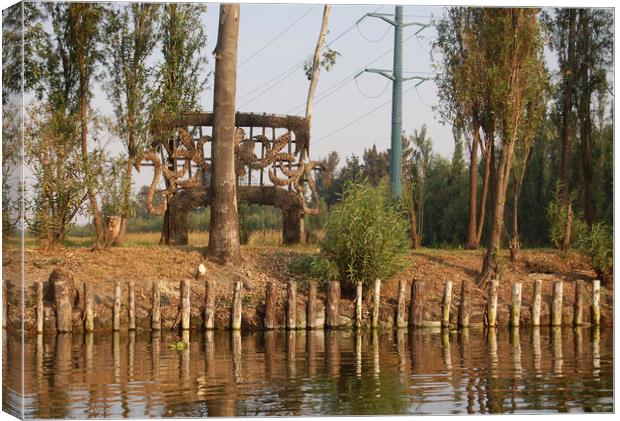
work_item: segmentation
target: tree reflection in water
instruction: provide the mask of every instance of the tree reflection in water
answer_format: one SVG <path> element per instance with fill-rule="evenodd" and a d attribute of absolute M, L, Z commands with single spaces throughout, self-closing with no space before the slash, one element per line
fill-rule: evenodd
<path fill-rule="evenodd" d="M 169 332 L 34 336 L 26 337 L 24 353 L 25 417 L 50 418 L 266 415 L 451 413 L 591 411 L 613 411 L 613 372 L 612 335 L 610 331 L 586 328 L 526 328 L 518 330 L 488 329 L 484 330 L 468 329 L 457 332 L 437 329 L 358 331 L 272 331 L 256 333 L 224 332 L 185 332 L 179 336 Z M 17 415 L 21 409 L 21 342 L 18 336 L 3 335 L 3 409 Z M 168 346 L 182 340 L 190 346 L 178 350 Z"/>

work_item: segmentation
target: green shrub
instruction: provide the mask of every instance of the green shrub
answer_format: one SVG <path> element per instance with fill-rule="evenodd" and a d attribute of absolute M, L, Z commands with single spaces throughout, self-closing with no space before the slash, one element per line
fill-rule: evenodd
<path fill-rule="evenodd" d="M 604 283 L 608 283 L 611 279 L 613 271 L 613 233 L 611 228 L 603 223 L 599 223 L 593 225 L 591 230 L 587 231 L 576 240 L 577 249 L 587 260 L 590 265 Z"/>
<path fill-rule="evenodd" d="M 376 278 L 387 278 L 402 268 L 404 264 L 404 257 L 408 248 L 408 224 L 390 200 L 388 187 L 384 182 L 378 187 L 373 187 L 366 182 L 362 183 L 348 183 L 343 190 L 341 202 L 333 207 L 330 213 L 321 247 L 323 254 L 335 264 L 346 287 L 351 287 L 360 281 L 369 286 Z"/>
<path fill-rule="evenodd" d="M 321 287 L 331 280 L 337 279 L 339 276 L 339 272 L 334 262 L 322 256 L 317 256 L 305 255 L 296 258 L 291 261 L 288 266 L 289 270 L 299 275 L 305 281 L 312 279 L 316 280 L 319 287 Z"/>

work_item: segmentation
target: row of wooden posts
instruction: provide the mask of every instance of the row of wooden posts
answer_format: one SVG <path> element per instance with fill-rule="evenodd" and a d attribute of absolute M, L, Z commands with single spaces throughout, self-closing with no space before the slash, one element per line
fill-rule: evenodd
<path fill-rule="evenodd" d="M 399 281 L 396 322 L 396 328 L 427 326 L 429 322 L 422 320 L 425 301 L 423 281 L 414 280 L 411 285 L 411 297 L 409 309 L 406 308 L 406 282 Z M 73 313 L 69 288 L 66 282 L 54 282 L 54 293 L 56 309 L 57 332 L 68 332 L 72 331 Z M 340 303 L 340 282 L 333 281 L 328 284 L 326 299 L 325 327 L 334 328 L 340 325 L 339 307 Z M 182 330 L 190 330 L 190 302 L 191 280 L 182 280 L 180 287 L 180 311 L 176 325 Z M 497 326 L 498 280 L 490 281 L 484 318 L 484 325 L 491 327 Z M 213 280 L 206 280 L 203 329 L 215 329 L 215 292 Z M 286 312 L 286 329 L 295 329 L 299 327 L 297 323 L 297 284 L 290 281 L 287 285 Z M 276 284 L 271 282 L 266 285 L 264 329 L 276 328 Z M 562 326 L 563 281 L 554 282 L 550 322 L 552 326 Z M 160 304 L 161 298 L 161 283 L 157 281 L 153 283 L 150 322 L 151 330 L 161 330 L 162 325 Z M 241 329 L 242 307 L 242 282 L 234 282 L 231 316 L 231 329 L 236 330 Z M 88 283 L 83 283 L 84 297 L 83 320 L 85 331 L 93 331 L 95 327 L 92 290 Z M 461 291 L 461 298 L 458 310 L 458 328 L 468 328 L 471 309 L 467 282 L 463 281 Z M 316 299 L 317 287 L 315 282 L 310 282 L 306 307 L 306 329 L 317 329 Z M 510 326 L 519 327 L 520 317 L 522 283 L 514 283 L 512 289 L 512 300 L 510 308 Z M 540 326 L 542 286 L 542 280 L 535 280 L 531 310 L 531 326 Z M 112 330 L 117 332 L 121 326 L 122 289 L 120 280 L 114 283 L 114 292 Z M 452 281 L 446 281 L 442 303 L 440 326 L 450 328 L 450 313 L 452 294 Z M 573 324 L 582 326 L 584 308 L 583 281 L 576 281 Z M 36 333 L 43 333 L 45 314 L 44 316 L 43 283 L 36 283 Z M 373 329 L 379 327 L 379 316 L 381 281 L 377 279 L 372 287 L 372 306 L 371 325 Z M 136 330 L 135 295 L 135 281 L 128 281 L 128 330 Z M 600 325 L 600 281 L 594 280 L 592 292 L 592 311 L 591 324 Z M 362 284 L 358 283 L 356 289 L 354 328 L 362 328 Z M 5 294 L 2 322 L 6 323 L 8 314 L 8 300 Z"/>

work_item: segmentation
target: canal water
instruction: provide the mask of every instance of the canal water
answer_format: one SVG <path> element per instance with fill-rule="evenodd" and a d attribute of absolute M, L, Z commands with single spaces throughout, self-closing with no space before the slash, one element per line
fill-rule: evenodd
<path fill-rule="evenodd" d="M 541 328 L 516 331 L 498 329 L 443 333 L 439 331 L 393 331 L 385 332 L 317 331 L 238 333 L 222 332 L 175 334 L 88 334 L 26 337 L 23 355 L 20 336 L 3 335 L 3 410 L 30 418 L 89 418 L 299 415 L 400 414 L 613 412 L 613 339 L 611 329 L 571 328 Z M 174 343 L 184 340 L 190 344 L 187 349 L 174 349 Z M 25 370 L 21 372 L 22 354 Z"/>

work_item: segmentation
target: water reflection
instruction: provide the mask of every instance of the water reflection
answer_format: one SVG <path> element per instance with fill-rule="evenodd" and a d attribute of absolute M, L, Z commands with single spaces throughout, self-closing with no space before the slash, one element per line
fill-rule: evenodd
<path fill-rule="evenodd" d="M 515 330 L 492 329 L 485 330 L 465 330 L 458 332 L 417 330 L 377 331 L 275 331 L 247 334 L 236 332 L 184 332 L 180 336 L 167 332 L 67 335 L 27 337 L 25 341 L 25 416 L 31 418 L 54 418 L 267 415 L 454 413 L 586 411 L 613 411 L 612 352 L 612 332 L 590 328 L 563 329 L 540 328 Z M 12 362 L 21 359 L 21 345 L 18 337 L 3 335 L 4 409 L 17 414 L 21 410 L 20 377 Z M 185 349 L 171 346 L 179 341 L 189 344 Z"/>

